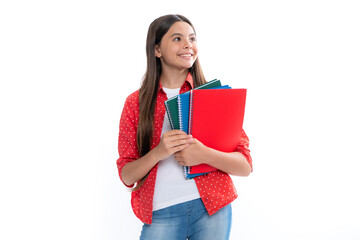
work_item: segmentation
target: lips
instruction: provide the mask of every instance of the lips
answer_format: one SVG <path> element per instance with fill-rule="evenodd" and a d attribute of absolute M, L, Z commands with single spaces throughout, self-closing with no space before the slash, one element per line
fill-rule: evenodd
<path fill-rule="evenodd" d="M 177 56 L 184 58 L 189 58 L 193 56 L 193 54 L 191 53 L 183 53 L 185 54 L 180 54 Z"/>

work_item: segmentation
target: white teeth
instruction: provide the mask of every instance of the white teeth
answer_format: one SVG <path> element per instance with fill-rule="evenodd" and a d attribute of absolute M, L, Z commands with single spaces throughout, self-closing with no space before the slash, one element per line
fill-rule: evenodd
<path fill-rule="evenodd" d="M 191 54 L 182 54 L 184 55 L 180 55 L 183 57 L 191 57 Z"/>

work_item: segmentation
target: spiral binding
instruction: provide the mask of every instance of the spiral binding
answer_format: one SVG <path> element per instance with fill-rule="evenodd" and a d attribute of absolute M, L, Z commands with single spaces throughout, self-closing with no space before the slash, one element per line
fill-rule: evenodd
<path fill-rule="evenodd" d="M 192 134 L 192 130 L 193 114 L 193 109 L 194 103 L 193 90 L 190 90 L 190 99 L 189 114 L 189 120 L 188 133 L 191 134 Z"/>
<path fill-rule="evenodd" d="M 178 109 L 179 125 L 180 130 L 184 131 L 183 126 L 182 113 L 181 100 L 179 96 L 177 96 Z"/>
<path fill-rule="evenodd" d="M 190 99 L 189 103 L 190 101 L 189 112 L 189 119 L 188 130 L 188 134 L 192 134 L 192 129 L 193 113 L 192 115 L 193 109 L 193 90 L 190 90 Z M 190 179 L 189 174 L 190 176 L 191 167 L 184 167 L 185 178 Z"/>
<path fill-rule="evenodd" d="M 188 173 L 189 175 L 188 167 L 186 166 L 183 167 L 184 170 L 184 174 L 186 179 L 188 179 Z"/>

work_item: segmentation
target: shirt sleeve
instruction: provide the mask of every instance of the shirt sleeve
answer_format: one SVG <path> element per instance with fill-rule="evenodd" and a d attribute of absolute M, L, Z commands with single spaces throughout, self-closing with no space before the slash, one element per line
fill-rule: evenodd
<path fill-rule="evenodd" d="M 240 142 L 235 151 L 242 153 L 244 155 L 251 167 L 251 173 L 253 170 L 252 159 L 250 154 L 249 145 L 249 139 L 244 130 L 242 130 L 242 136 L 241 134 Z"/>
<path fill-rule="evenodd" d="M 119 131 L 118 146 L 119 157 L 116 162 L 117 163 L 118 173 L 121 180 L 126 187 L 132 188 L 134 185 L 129 186 L 125 184 L 122 178 L 122 169 L 126 164 L 139 158 L 138 150 L 136 142 L 137 123 L 136 118 L 136 105 L 133 98 L 132 99 L 130 95 L 126 100 L 121 116 L 120 121 Z"/>

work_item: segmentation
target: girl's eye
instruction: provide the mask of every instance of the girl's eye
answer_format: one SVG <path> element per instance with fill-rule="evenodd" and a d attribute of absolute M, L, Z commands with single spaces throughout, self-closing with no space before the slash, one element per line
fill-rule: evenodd
<path fill-rule="evenodd" d="M 174 41 L 180 41 L 181 40 L 180 37 L 176 37 L 175 39 L 174 37 Z"/>
<path fill-rule="evenodd" d="M 195 42 L 196 42 L 196 38 L 195 37 L 191 37 L 190 40 L 190 41 Z"/>

